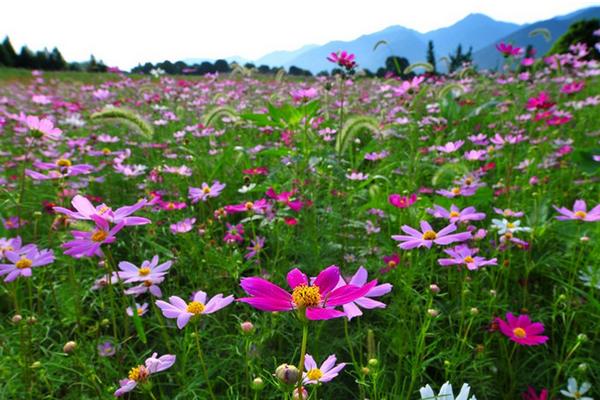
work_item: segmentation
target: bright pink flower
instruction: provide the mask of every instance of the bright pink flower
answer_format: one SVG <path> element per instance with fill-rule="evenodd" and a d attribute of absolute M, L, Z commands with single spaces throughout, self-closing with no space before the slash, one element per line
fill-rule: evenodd
<path fill-rule="evenodd" d="M 227 243 L 235 243 L 233 242 L 241 243 L 245 240 L 243 236 L 244 232 L 244 228 L 242 224 L 233 225 L 229 223 L 226 223 L 227 231 L 223 239 Z"/>
<path fill-rule="evenodd" d="M 600 221 L 600 204 L 596 206 L 588 212 L 587 207 L 585 200 L 576 200 L 573 206 L 573 210 L 566 209 L 565 207 L 558 208 L 557 206 L 552 206 L 562 215 L 555 217 L 558 220 L 578 220 L 582 221 L 591 222 Z"/>
<path fill-rule="evenodd" d="M 310 88 L 306 89 L 302 89 L 292 90 L 290 93 L 292 97 L 295 102 L 303 102 L 305 103 L 317 97 L 318 95 L 317 89 L 313 88 Z"/>
<path fill-rule="evenodd" d="M 581 82 L 576 82 L 568 83 L 562 86 L 560 90 L 561 93 L 567 94 L 571 94 L 576 93 L 580 91 L 584 88 L 585 84 L 582 80 Z"/>
<path fill-rule="evenodd" d="M 511 340 L 519 344 L 530 346 L 544 344 L 549 338 L 546 336 L 540 336 L 544 330 L 543 324 L 538 322 L 532 323 L 528 315 L 520 315 L 517 317 L 509 312 L 506 315 L 507 322 L 499 318 L 495 318 L 500 328 L 501 332 Z"/>
<path fill-rule="evenodd" d="M 527 102 L 526 108 L 529 110 L 535 110 L 548 109 L 556 104 L 550 101 L 550 97 L 548 93 L 544 91 L 542 91 L 535 97 L 530 98 Z"/>
<path fill-rule="evenodd" d="M 394 253 L 394 254 L 386 256 L 383 257 L 383 260 L 386 265 L 384 268 L 380 269 L 380 273 L 383 274 L 387 273 L 394 269 L 398 266 L 400 262 L 400 258 L 398 254 Z"/>
<path fill-rule="evenodd" d="M 265 212 L 268 208 L 268 204 L 266 199 L 260 199 L 255 202 L 250 201 L 243 203 L 235 205 L 226 205 L 224 208 L 227 213 L 230 214 L 245 212 L 255 212 L 261 214 Z"/>
<path fill-rule="evenodd" d="M 230 304 L 235 298 L 231 295 L 224 298 L 222 294 L 217 294 L 207 301 L 207 294 L 202 291 L 197 291 L 193 296 L 191 302 L 187 303 L 181 298 L 177 296 L 173 296 L 169 297 L 169 303 L 161 300 L 156 301 L 156 305 L 160 308 L 165 317 L 171 319 L 177 319 L 177 327 L 182 330 L 192 317 L 196 317 L 202 314 L 210 314 L 220 310 Z"/>
<path fill-rule="evenodd" d="M 507 44 L 503 42 L 500 43 L 496 45 L 496 49 L 505 57 L 516 56 L 518 56 L 522 54 L 522 48 L 517 47 L 512 45 L 513 44 Z"/>
<path fill-rule="evenodd" d="M 548 400 L 548 394 L 549 394 L 547 389 L 542 389 L 538 396 L 537 392 L 534 387 L 530 386 L 529 385 L 527 392 L 523 393 L 522 394 L 523 400 Z"/>
<path fill-rule="evenodd" d="M 392 239 L 400 242 L 399 247 L 405 250 L 421 247 L 431 248 L 432 244 L 444 245 L 467 240 L 471 238 L 471 232 L 463 232 L 455 234 L 449 234 L 457 230 L 456 225 L 452 224 L 449 225 L 438 232 L 435 232 L 429 223 L 422 220 L 420 224 L 422 232 L 419 231 L 407 225 L 403 225 L 400 229 L 409 235 L 393 235 Z"/>
<path fill-rule="evenodd" d="M 242 278 L 241 286 L 251 297 L 242 298 L 237 300 L 246 303 L 260 310 L 267 311 L 290 311 L 296 309 L 310 320 L 326 320 L 346 316 L 344 312 L 334 309 L 364 296 L 376 285 L 377 281 L 373 280 L 361 287 L 346 285 L 336 289 L 340 276 L 340 272 L 338 266 L 330 266 L 319 273 L 313 284 L 309 285 L 308 277 L 298 269 L 291 270 L 287 276 L 287 281 L 292 290 L 291 294 L 280 287 L 261 278 L 256 277 Z"/>
<path fill-rule="evenodd" d="M 345 51 L 332 52 L 326 59 L 331 62 L 336 64 L 344 69 L 349 72 L 353 70 L 357 65 L 355 61 L 355 55 Z"/>
<path fill-rule="evenodd" d="M 417 200 L 417 196 L 416 194 L 412 194 L 409 196 L 402 196 L 399 194 L 391 194 L 388 198 L 388 202 L 395 207 L 400 208 L 405 208 L 409 207 L 414 204 Z"/>

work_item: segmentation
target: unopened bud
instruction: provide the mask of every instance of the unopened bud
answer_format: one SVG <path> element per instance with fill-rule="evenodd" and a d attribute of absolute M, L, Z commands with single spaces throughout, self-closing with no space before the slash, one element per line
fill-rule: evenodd
<path fill-rule="evenodd" d="M 439 311 L 434 309 L 428 309 L 427 312 L 431 317 L 437 317 L 439 315 Z"/>
<path fill-rule="evenodd" d="M 372 358 L 368 360 L 368 365 L 371 367 L 377 367 L 379 362 L 378 363 L 378 359 L 374 358 Z"/>
<path fill-rule="evenodd" d="M 37 362 L 33 362 L 30 366 L 31 369 L 38 369 L 42 367 L 42 363 L 39 361 L 35 361 Z"/>
<path fill-rule="evenodd" d="M 66 353 L 70 353 L 76 349 L 77 345 L 78 344 L 74 341 L 68 341 L 63 347 L 63 352 Z"/>
<path fill-rule="evenodd" d="M 16 314 L 12 317 L 11 321 L 16 324 L 17 324 L 22 320 L 22 316 L 20 314 Z"/>
<path fill-rule="evenodd" d="M 585 334 L 582 333 L 577 336 L 577 340 L 581 342 L 587 342 L 588 340 L 588 336 Z"/>
<path fill-rule="evenodd" d="M 300 395 L 298 389 L 299 388 L 295 388 L 293 392 L 293 397 L 292 395 L 293 400 L 298 400 L 300 399 Z M 302 399 L 304 400 L 308 399 L 308 393 L 304 387 L 302 387 L 300 388 L 302 395 Z"/>
<path fill-rule="evenodd" d="M 430 291 L 435 294 L 439 293 L 440 291 L 440 290 L 439 286 L 435 284 L 431 284 L 429 287 Z"/>
<path fill-rule="evenodd" d="M 253 331 L 254 330 L 254 326 L 251 322 L 247 321 L 243 322 L 240 325 L 241 330 L 245 333 L 249 333 Z"/>
<path fill-rule="evenodd" d="M 33 325 L 33 324 L 37 323 L 37 318 L 33 316 L 31 316 L 27 318 L 27 322 L 29 325 Z"/>
<path fill-rule="evenodd" d="M 104 319 L 101 321 L 101 325 L 104 326 L 104 327 L 109 325 L 110 323 L 109 319 Z"/>
<path fill-rule="evenodd" d="M 252 382 L 251 386 L 252 390 L 257 391 L 261 391 L 264 387 L 264 382 L 260 377 L 256 377 Z"/>
<path fill-rule="evenodd" d="M 577 368 L 578 368 L 578 370 L 582 372 L 586 372 L 588 369 L 588 364 L 586 363 L 583 363 L 579 364 Z"/>
<path fill-rule="evenodd" d="M 479 312 L 478 308 L 474 307 L 470 309 L 471 316 L 472 315 L 477 315 Z"/>
<path fill-rule="evenodd" d="M 368 375 L 370 373 L 370 369 L 367 367 L 362 367 L 361 369 L 361 373 L 364 375 Z"/>
<path fill-rule="evenodd" d="M 286 364 L 281 364 L 283 365 L 278 366 L 275 372 L 276 377 L 284 384 L 296 384 L 300 376 L 299 370 L 295 366 Z"/>

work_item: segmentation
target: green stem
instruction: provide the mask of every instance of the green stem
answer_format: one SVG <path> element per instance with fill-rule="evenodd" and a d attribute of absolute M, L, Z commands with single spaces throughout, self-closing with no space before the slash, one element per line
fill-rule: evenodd
<path fill-rule="evenodd" d="M 198 325 L 197 323 L 194 323 L 195 335 L 196 344 L 200 361 L 207 384 L 209 391 L 210 396 L 212 400 L 216 400 L 212 387 L 208 372 L 204 359 L 202 350 L 200 344 Z"/>
<path fill-rule="evenodd" d="M 303 331 L 301 347 L 300 358 L 298 369 L 300 375 L 297 384 L 297 388 L 299 400 L 303 400 L 302 383 L 303 379 L 302 378 L 302 372 L 304 369 L 304 364 L 307 344 L 308 334 L 308 324 L 305 319 L 303 322 Z"/>
<path fill-rule="evenodd" d="M 351 340 L 350 339 L 348 329 L 348 319 L 344 317 L 344 330 L 345 338 L 350 354 L 353 366 L 356 370 L 357 375 L 361 381 L 361 373 L 359 364 L 357 363 Z M 364 390 L 361 384 L 359 382 L 359 396 L 362 400 L 364 397 Z"/>

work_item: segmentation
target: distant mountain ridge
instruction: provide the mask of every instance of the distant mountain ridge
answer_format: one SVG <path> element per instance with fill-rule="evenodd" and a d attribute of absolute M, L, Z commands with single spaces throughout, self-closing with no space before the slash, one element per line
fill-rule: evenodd
<path fill-rule="evenodd" d="M 600 18 L 600 6 L 587 8 L 539 22 L 521 25 L 509 22 L 496 21 L 488 16 L 478 13 L 470 14 L 453 25 L 423 33 L 397 25 L 347 41 L 336 40 L 320 45 L 311 44 L 292 51 L 281 50 L 269 53 L 253 61 L 237 57 L 223 58 L 243 64 L 249 61 L 257 66 L 264 65 L 287 68 L 294 66 L 309 70 L 314 73 L 330 70 L 335 66 L 325 59 L 332 52 L 344 50 L 355 54 L 360 68 L 365 68 L 374 72 L 385 64 L 385 59 L 391 55 L 403 56 L 413 63 L 425 61 L 428 40 L 433 40 L 436 58 L 439 59 L 454 52 L 459 43 L 466 52 L 472 46 L 474 63 L 482 69 L 493 69 L 501 65 L 502 58 L 494 46 L 501 41 L 509 42 L 522 47 L 532 44 L 536 48 L 538 55 L 542 55 L 549 50 L 553 42 L 564 33 L 573 22 L 581 19 Z M 548 42 L 541 36 L 529 37 L 529 33 L 536 28 L 546 28 L 551 32 L 552 40 Z M 183 61 L 189 63 L 196 63 L 215 60 L 190 58 Z M 381 45 L 374 51 L 375 44 L 384 40 L 388 45 Z M 446 66 L 438 64 L 438 69 L 443 71 Z"/>

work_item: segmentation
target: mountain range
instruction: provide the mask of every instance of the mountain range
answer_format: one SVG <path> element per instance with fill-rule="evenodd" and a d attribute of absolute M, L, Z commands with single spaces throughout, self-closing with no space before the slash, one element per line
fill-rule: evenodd
<path fill-rule="evenodd" d="M 530 44 L 536 49 L 538 55 L 542 55 L 548 51 L 554 41 L 564 33 L 573 22 L 583 19 L 600 18 L 600 6 L 582 9 L 569 14 L 529 24 L 521 25 L 509 22 L 497 21 L 483 14 L 471 14 L 450 26 L 423 33 L 401 26 L 391 26 L 380 31 L 363 35 L 351 41 L 332 41 L 322 45 L 311 44 L 292 51 L 275 51 L 255 60 L 246 60 L 239 57 L 230 57 L 225 59 L 242 63 L 251 62 L 257 66 L 264 65 L 287 68 L 294 66 L 309 70 L 314 73 L 325 70 L 330 70 L 335 66 L 325 59 L 332 52 L 344 50 L 355 54 L 360 67 L 375 71 L 384 64 L 387 57 L 394 55 L 405 57 L 412 63 L 425 61 L 428 41 L 433 41 L 437 60 L 454 52 L 459 43 L 466 52 L 472 46 L 474 63 L 479 67 L 485 69 L 496 69 L 502 62 L 502 57 L 495 48 L 496 44 L 502 41 L 524 47 Z M 546 28 L 552 36 L 548 42 L 541 34 L 530 38 L 529 33 L 538 28 Z M 197 63 L 212 60 L 200 59 L 185 59 L 186 63 Z M 380 45 L 374 50 L 375 45 L 382 40 L 388 43 Z M 444 64 L 438 62 L 438 69 L 444 70 Z"/>

